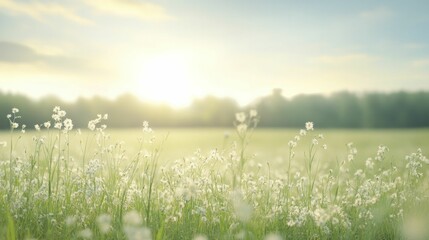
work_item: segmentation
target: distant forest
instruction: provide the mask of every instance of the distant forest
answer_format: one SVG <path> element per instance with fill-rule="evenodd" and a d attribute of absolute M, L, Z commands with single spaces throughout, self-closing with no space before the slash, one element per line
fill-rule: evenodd
<path fill-rule="evenodd" d="M 299 95 L 290 99 L 283 97 L 280 89 L 275 89 L 271 95 L 260 98 L 245 107 L 240 107 L 232 98 L 219 98 L 211 96 L 194 100 L 187 108 L 175 109 L 168 106 L 144 102 L 130 94 L 125 94 L 114 100 L 110 100 L 100 97 L 94 97 L 90 99 L 81 98 L 72 103 L 67 103 L 56 97 L 45 97 L 36 101 L 23 95 L 0 92 L 0 122 L 0 129 L 6 129 L 10 127 L 6 115 L 11 112 L 12 106 L 20 109 L 19 113 L 23 118 L 17 121 L 30 127 L 51 120 L 53 106 L 59 106 L 67 112 L 67 117 L 72 119 L 76 128 L 86 128 L 89 120 L 96 118 L 96 114 L 109 113 L 107 124 L 109 128 L 122 128 L 141 127 L 144 120 L 148 121 L 152 127 L 232 127 L 236 112 L 256 109 L 260 117 L 259 127 L 290 127 L 297 128 L 302 127 L 306 121 L 313 121 L 316 127 L 323 128 L 412 128 L 429 126 L 429 92 L 405 92 L 356 94 L 348 92 L 339 92 L 326 96 L 316 94 L 308 95 Z"/>

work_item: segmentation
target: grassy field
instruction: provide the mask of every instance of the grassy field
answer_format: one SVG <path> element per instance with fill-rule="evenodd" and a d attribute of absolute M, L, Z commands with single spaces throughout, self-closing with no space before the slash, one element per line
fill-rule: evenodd
<path fill-rule="evenodd" d="M 348 153 L 347 144 L 352 142 L 357 149 L 359 158 L 363 160 L 375 154 L 379 145 L 384 145 L 389 148 L 388 157 L 394 161 L 401 161 L 408 154 L 420 148 L 426 152 L 429 148 L 429 129 L 322 129 L 316 129 L 313 133 L 317 135 L 322 133 L 329 150 L 320 153 L 324 161 L 334 161 L 345 157 Z M 237 138 L 235 129 L 231 128 L 182 128 L 164 129 L 153 129 L 157 144 L 163 141 L 160 159 L 163 163 L 167 164 L 181 158 L 190 156 L 199 149 L 206 153 L 214 149 L 228 149 Z M 263 163 L 268 161 L 274 163 L 288 157 L 289 152 L 288 142 L 297 134 L 299 129 L 256 129 L 249 141 L 248 153 L 254 156 L 256 162 Z M 123 142 L 128 152 L 132 153 L 138 151 L 139 145 L 138 139 L 142 136 L 142 129 L 107 129 L 106 133 L 110 136 L 109 143 Z M 75 132 L 70 134 L 73 155 L 82 155 L 79 142 L 85 139 L 86 135 L 91 135 L 90 131 L 84 129 L 81 136 Z M 37 136 L 41 134 L 31 130 L 24 134 L 14 133 L 22 136 L 17 147 L 17 151 L 23 151 L 31 145 L 33 136 Z M 10 131 L 0 131 L 0 141 L 9 141 Z M 3 156 L 8 155 L 7 151 L 2 151 Z M 302 151 L 302 148 L 297 148 Z"/>
<path fill-rule="evenodd" d="M 29 130 L 23 133 L 17 128 L 12 132 L 1 132 L 0 140 L 0 239 L 263 239 L 426 239 L 429 235 L 426 227 L 429 222 L 428 178 L 429 162 L 425 155 L 429 149 L 429 129 L 392 130 L 328 130 L 314 129 L 311 123 L 303 124 L 303 129 L 253 129 L 255 118 L 252 114 L 237 116 L 236 129 L 157 129 L 153 132 L 150 128 L 119 130 L 104 129 L 102 116 L 89 123 L 90 130 L 76 131 L 63 117 L 58 108 L 51 127 L 40 131 Z"/>

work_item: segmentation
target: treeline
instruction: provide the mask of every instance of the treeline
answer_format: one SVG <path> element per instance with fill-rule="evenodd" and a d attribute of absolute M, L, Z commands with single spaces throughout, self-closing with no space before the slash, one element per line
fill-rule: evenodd
<path fill-rule="evenodd" d="M 133 95 L 125 94 L 119 97 L 114 101 L 99 97 L 89 99 L 81 98 L 72 103 L 65 102 L 56 97 L 46 97 L 35 101 L 23 95 L 0 92 L 0 113 L 4 116 L 0 123 L 0 129 L 6 129 L 10 127 L 6 115 L 10 113 L 12 106 L 20 109 L 19 114 L 23 117 L 18 122 L 31 126 L 51 120 L 53 106 L 58 106 L 67 111 L 67 117 L 72 119 L 75 127 L 83 128 L 87 127 L 88 121 L 95 118 L 98 113 L 109 113 L 109 118 L 106 124 L 110 127 L 140 127 L 143 121 L 147 119 L 153 127 L 228 127 L 232 126 L 236 112 L 256 109 L 261 117 L 259 127 L 302 127 L 305 122 L 314 121 L 317 127 L 326 128 L 396 128 L 429 127 L 429 92 L 366 93 L 359 95 L 348 92 L 339 92 L 329 96 L 317 95 L 300 95 L 290 99 L 283 97 L 280 89 L 275 89 L 271 95 L 259 99 L 245 107 L 241 107 L 231 98 L 218 98 L 210 96 L 194 100 L 190 106 L 180 109 L 175 109 L 165 105 L 143 102 Z"/>

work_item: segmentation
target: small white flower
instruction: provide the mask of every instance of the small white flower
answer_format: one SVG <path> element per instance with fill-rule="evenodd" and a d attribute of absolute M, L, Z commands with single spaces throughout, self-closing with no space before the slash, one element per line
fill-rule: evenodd
<path fill-rule="evenodd" d="M 309 131 L 314 130 L 313 126 L 313 122 L 306 122 L 305 126 L 307 131 Z"/>
<path fill-rule="evenodd" d="M 128 225 L 137 226 L 142 224 L 142 218 L 138 212 L 134 210 L 127 212 L 123 217 L 123 221 L 125 225 Z"/>
<path fill-rule="evenodd" d="M 236 119 L 239 123 L 243 123 L 246 119 L 246 116 L 244 112 L 239 112 L 241 113 L 236 113 Z"/>
<path fill-rule="evenodd" d="M 7 114 L 7 118 L 9 119 L 13 116 L 11 114 Z"/>
<path fill-rule="evenodd" d="M 75 216 L 67 216 L 65 220 L 66 227 L 67 226 L 71 226 L 75 224 L 77 220 L 77 217 Z"/>
<path fill-rule="evenodd" d="M 19 124 L 14 122 L 12 124 L 12 128 L 15 129 L 19 127 Z"/>
<path fill-rule="evenodd" d="M 49 129 L 51 126 L 51 125 L 50 121 L 48 121 L 43 124 L 45 128 Z"/>
<path fill-rule="evenodd" d="M 297 145 L 298 144 L 294 141 L 291 140 L 288 142 L 288 146 L 292 148 L 296 147 Z"/>
<path fill-rule="evenodd" d="M 93 235 L 92 231 L 88 228 L 82 230 L 78 233 L 78 237 L 79 236 L 84 239 L 91 239 Z"/>
<path fill-rule="evenodd" d="M 300 130 L 300 135 L 303 136 L 305 136 L 307 133 L 307 131 L 303 129 Z"/>
<path fill-rule="evenodd" d="M 111 223 L 112 219 L 110 215 L 106 214 L 102 214 L 98 216 L 96 220 L 101 233 L 105 234 L 109 232 L 112 228 Z"/>
<path fill-rule="evenodd" d="M 39 125 L 37 124 L 35 125 L 34 126 L 34 127 L 36 131 L 40 131 L 41 130 Z"/>
<path fill-rule="evenodd" d="M 315 137 L 313 140 L 312 138 L 312 144 L 314 145 L 318 145 L 318 141 Z"/>
<path fill-rule="evenodd" d="M 144 121 L 143 124 L 143 131 L 149 133 L 153 132 L 152 131 L 152 130 L 149 126 L 149 125 L 148 121 Z"/>
<path fill-rule="evenodd" d="M 58 113 L 59 117 L 64 117 L 66 114 L 67 113 L 63 110 L 60 110 Z"/>
<path fill-rule="evenodd" d="M 94 131 L 96 127 L 96 122 L 92 120 L 88 122 L 88 129 L 91 129 L 89 130 Z"/>
<path fill-rule="evenodd" d="M 56 124 L 55 122 L 54 128 L 59 129 L 63 128 L 62 127 L 62 123 L 61 122 L 57 122 Z"/>
<path fill-rule="evenodd" d="M 12 113 L 14 113 L 14 114 L 19 112 L 19 109 L 17 108 L 12 108 Z"/>
<path fill-rule="evenodd" d="M 65 119 L 63 123 L 64 123 L 64 130 L 65 132 L 70 131 L 73 129 L 73 125 L 72 120 L 67 118 L 68 119 Z"/>

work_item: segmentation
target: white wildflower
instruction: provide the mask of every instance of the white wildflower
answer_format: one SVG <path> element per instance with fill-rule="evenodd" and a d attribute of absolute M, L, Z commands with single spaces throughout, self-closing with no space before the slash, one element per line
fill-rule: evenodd
<path fill-rule="evenodd" d="M 96 220 L 101 233 L 105 234 L 109 232 L 112 228 L 111 223 L 112 219 L 110 215 L 106 214 L 102 214 L 98 216 Z"/>
<path fill-rule="evenodd" d="M 240 113 L 236 113 L 236 120 L 240 123 L 242 123 L 246 120 L 246 116 L 244 112 L 238 112 Z"/>
<path fill-rule="evenodd" d="M 36 131 L 40 131 L 41 130 L 39 125 L 37 124 L 35 125 L 34 126 L 34 127 Z"/>
<path fill-rule="evenodd" d="M 64 110 L 60 110 L 58 113 L 58 116 L 62 118 L 63 117 L 65 117 L 66 113 Z"/>
<path fill-rule="evenodd" d="M 96 122 L 93 120 L 92 120 L 88 122 L 88 128 L 92 131 L 94 131 L 96 127 Z"/>
<path fill-rule="evenodd" d="M 81 230 L 78 234 L 78 236 L 84 239 L 91 239 L 93 235 L 92 231 L 88 228 Z"/>
<path fill-rule="evenodd" d="M 49 129 L 51 126 L 51 125 L 50 121 L 48 121 L 43 124 L 45 128 Z"/>
<path fill-rule="evenodd" d="M 315 130 L 314 129 L 313 122 L 306 122 L 305 126 L 307 131 Z"/>
<path fill-rule="evenodd" d="M 288 143 L 288 146 L 291 148 L 293 148 L 297 146 L 297 143 L 294 141 L 290 140 Z"/>
<path fill-rule="evenodd" d="M 374 165 L 374 163 L 372 159 L 373 158 L 368 158 L 365 163 L 366 167 L 370 169 L 373 169 Z"/>
<path fill-rule="evenodd" d="M 265 236 L 264 240 L 281 240 L 283 239 L 279 234 L 271 233 L 269 234 L 266 236 Z"/>
<path fill-rule="evenodd" d="M 64 131 L 65 133 L 72 130 L 73 129 L 73 125 L 72 120 L 67 118 L 68 119 L 65 119 L 63 123 L 64 123 Z"/>
<path fill-rule="evenodd" d="M 60 122 L 56 122 L 54 126 L 54 128 L 59 129 L 63 128 L 62 127 L 62 123 Z"/>
<path fill-rule="evenodd" d="M 149 133 L 153 132 L 152 131 L 152 130 L 149 126 L 149 125 L 148 121 L 144 121 L 143 124 L 143 131 Z"/>
<path fill-rule="evenodd" d="M 14 113 L 14 114 L 19 112 L 19 109 L 17 108 L 12 108 L 12 113 Z"/>
<path fill-rule="evenodd" d="M 245 201 L 241 192 L 239 191 L 234 191 L 231 195 L 232 200 L 235 212 L 236 215 L 239 220 L 243 222 L 248 222 L 252 216 L 253 210 L 252 206 L 246 202 Z"/>
<path fill-rule="evenodd" d="M 125 226 L 124 229 L 126 235 L 128 240 L 152 240 L 151 230 L 149 228 L 145 227 L 135 227 Z"/>
<path fill-rule="evenodd" d="M 318 145 L 318 141 L 315 137 L 313 140 L 312 138 L 312 144 L 314 145 Z"/>
<path fill-rule="evenodd" d="M 128 212 L 123 216 L 123 220 L 124 224 L 128 225 L 137 226 L 142 224 L 142 218 L 138 212 L 134 210 Z"/>
<path fill-rule="evenodd" d="M 77 220 L 77 217 L 75 216 L 67 216 L 65 220 L 65 222 L 66 226 L 70 226 L 69 227 L 75 224 Z"/>

